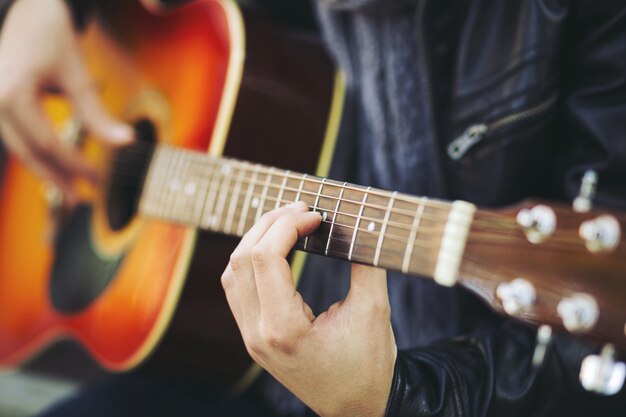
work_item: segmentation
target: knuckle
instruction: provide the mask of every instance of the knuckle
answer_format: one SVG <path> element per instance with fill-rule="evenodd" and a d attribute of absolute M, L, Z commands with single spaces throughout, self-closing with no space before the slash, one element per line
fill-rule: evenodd
<path fill-rule="evenodd" d="M 377 316 L 384 317 L 390 317 L 391 313 L 391 308 L 388 299 L 379 299 L 381 300 L 376 299 L 371 302 L 369 306 L 369 309 L 371 313 Z"/>
<path fill-rule="evenodd" d="M 250 256 L 253 266 L 259 268 L 263 268 L 267 266 L 268 260 L 270 256 L 269 252 L 266 247 L 260 244 L 257 244 L 251 248 Z"/>
<path fill-rule="evenodd" d="M 233 272 L 237 273 L 242 269 L 243 265 L 246 261 L 247 256 L 246 255 L 243 250 L 239 249 L 237 249 L 231 254 L 230 259 L 230 266 Z"/>
<path fill-rule="evenodd" d="M 266 326 L 262 328 L 260 337 L 263 345 L 270 349 L 272 351 L 288 354 L 294 353 L 295 345 L 295 340 L 284 330 L 275 326 Z"/>
<path fill-rule="evenodd" d="M 227 291 L 231 289 L 233 287 L 234 283 L 234 279 L 233 274 L 227 270 L 222 274 L 221 279 L 221 284 L 224 290 Z"/>
<path fill-rule="evenodd" d="M 260 358 L 264 357 L 264 351 L 262 343 L 260 343 L 259 339 L 255 337 L 249 337 L 245 339 L 245 346 L 248 353 L 254 360 L 258 362 Z"/>

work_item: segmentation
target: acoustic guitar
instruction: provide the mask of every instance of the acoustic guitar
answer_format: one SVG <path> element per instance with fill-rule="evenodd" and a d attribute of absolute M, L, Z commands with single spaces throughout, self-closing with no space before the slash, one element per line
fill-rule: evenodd
<path fill-rule="evenodd" d="M 625 348 L 626 246 L 621 232 L 626 224 L 625 215 L 603 211 L 576 212 L 562 205 L 528 202 L 503 210 L 480 209 L 469 203 L 440 201 L 326 179 L 341 115 L 344 82 L 316 40 L 305 35 L 281 30 L 241 11 L 230 1 L 204 0 L 158 15 L 149 13 L 133 1 L 106 1 L 84 36 L 85 55 L 107 106 L 118 116 L 136 124 L 138 142 L 121 150 L 105 150 L 83 134 L 65 101 L 54 97 L 45 102 L 48 113 L 68 142 L 74 142 L 105 175 L 106 184 L 100 188 L 81 185 L 82 203 L 68 212 L 57 189 L 35 177 L 15 159 L 6 159 L 0 190 L 0 367 L 17 366 L 56 339 L 69 337 L 79 341 L 103 367 L 119 372 L 147 362 L 154 367 L 187 372 L 216 384 L 244 386 L 256 374 L 227 305 L 219 279 L 238 240 L 262 214 L 292 201 L 304 201 L 323 216 L 321 228 L 297 244 L 300 250 L 432 278 L 441 285 L 464 285 L 499 311 L 530 323 L 544 323 Z M 297 252 L 291 261 L 296 278 L 304 261 L 303 252 Z"/>

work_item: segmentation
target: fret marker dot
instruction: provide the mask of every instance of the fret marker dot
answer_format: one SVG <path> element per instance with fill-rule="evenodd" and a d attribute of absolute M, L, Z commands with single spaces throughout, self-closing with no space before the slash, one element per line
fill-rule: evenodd
<path fill-rule="evenodd" d="M 375 230 L 375 224 L 374 222 L 370 222 L 367 227 L 367 230 L 371 232 Z"/>
<path fill-rule="evenodd" d="M 174 179 L 169 183 L 169 187 L 171 191 L 175 192 L 179 190 L 181 186 L 181 182 L 176 179 Z"/>
<path fill-rule="evenodd" d="M 185 184 L 184 190 L 185 194 L 192 196 L 196 191 L 196 184 L 192 182 Z"/>
<path fill-rule="evenodd" d="M 256 197 L 252 200 L 251 204 L 253 208 L 258 208 L 259 204 L 259 199 Z"/>

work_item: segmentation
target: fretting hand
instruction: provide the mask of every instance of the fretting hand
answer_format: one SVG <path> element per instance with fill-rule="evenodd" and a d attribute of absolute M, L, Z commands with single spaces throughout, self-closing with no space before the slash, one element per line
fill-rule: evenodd
<path fill-rule="evenodd" d="M 310 233 L 319 226 L 321 219 L 319 213 L 308 212 L 305 204 L 300 203 L 266 213 L 243 238 L 234 253 L 222 279 L 227 298 L 241 332 L 247 348 L 252 358 L 321 416 L 343 416 L 378 417 L 383 416 L 390 389 L 397 350 L 390 322 L 390 311 L 385 270 L 353 265 L 350 290 L 345 300 L 334 305 L 316 317 L 295 288 L 291 271 L 286 258 L 297 239 Z"/>

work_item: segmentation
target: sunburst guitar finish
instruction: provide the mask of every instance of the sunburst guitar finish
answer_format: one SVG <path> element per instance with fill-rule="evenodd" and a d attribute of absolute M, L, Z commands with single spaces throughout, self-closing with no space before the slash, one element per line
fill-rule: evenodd
<path fill-rule="evenodd" d="M 131 215 L 122 197 L 112 196 L 109 187 L 94 188 L 81 184 L 82 204 L 62 220 L 58 194 L 55 189 L 30 173 L 20 162 L 9 157 L 4 163 L 0 194 L 0 368 L 16 367 L 58 338 L 71 338 L 79 341 L 104 368 L 120 372 L 141 364 L 156 369 L 180 373 L 221 385 L 241 384 L 254 373 L 218 280 L 236 243 L 234 238 L 198 232 L 194 229 Z M 146 128 L 141 134 L 178 147 L 254 161 L 268 165 L 325 175 L 334 136 L 328 122 L 336 86 L 334 68 L 316 41 L 305 36 L 281 33 L 256 17 L 244 15 L 231 1 L 205 0 L 158 14 L 145 11 L 136 1 L 106 1 L 84 36 L 84 53 L 103 101 L 114 115 Z M 79 138 L 84 154 L 110 178 L 134 175 L 109 165 L 110 152 L 90 137 Z M 72 127 L 71 111 L 63 99 L 51 98 L 44 105 L 60 132 Z M 328 155 L 321 164 L 319 158 L 323 151 Z"/>

